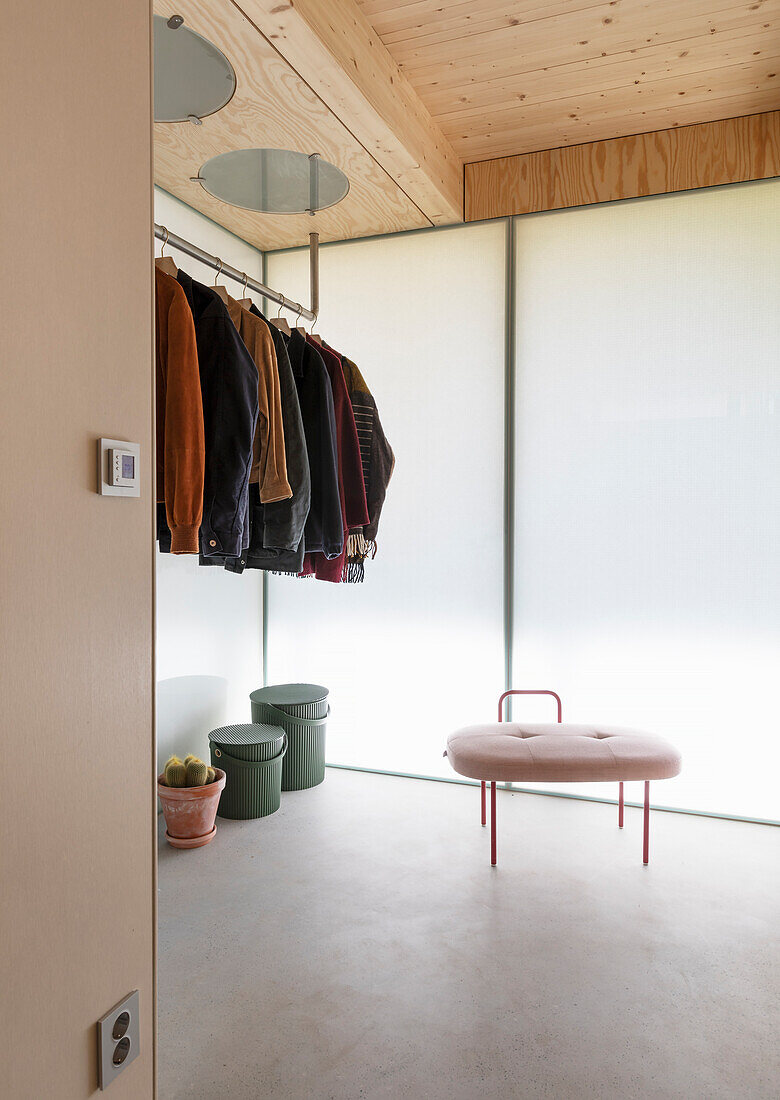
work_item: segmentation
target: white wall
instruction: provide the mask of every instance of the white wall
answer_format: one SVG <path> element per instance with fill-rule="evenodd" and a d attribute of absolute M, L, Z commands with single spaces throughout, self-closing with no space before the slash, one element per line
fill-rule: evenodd
<path fill-rule="evenodd" d="M 0 1095 L 7 1100 L 84 1100 L 97 1095 L 96 1021 L 134 989 L 139 993 L 140 1048 L 110 1086 L 110 1100 L 151 1100 L 155 1093 L 155 993 L 152 643 L 153 293 L 151 262 L 151 10 L 147 0 L 108 5 L 99 0 L 75 4 L 46 0 L 39 4 L 3 5 L 0 50 L 4 149 L 0 225 L 4 270 L 0 339 L 0 681 L 3 784 L 0 800 Z M 96 445 L 101 435 L 140 444 L 140 498 L 103 497 L 97 493 Z"/>
<path fill-rule="evenodd" d="M 208 759 L 208 731 L 221 725 L 250 720 L 248 693 L 262 684 L 262 573 L 247 570 L 240 576 L 215 567 L 200 567 L 196 556 L 157 554 L 157 723 L 158 761 L 161 765 L 173 751 L 181 755 L 191 751 Z M 155 189 L 155 221 L 257 279 L 262 278 L 261 253 L 173 197 Z M 177 264 L 202 283 L 213 284 L 215 271 L 168 247 Z M 243 297 L 243 289 L 231 280 L 225 282 L 232 296 Z M 160 255 L 160 242 L 156 242 L 156 255 Z"/>

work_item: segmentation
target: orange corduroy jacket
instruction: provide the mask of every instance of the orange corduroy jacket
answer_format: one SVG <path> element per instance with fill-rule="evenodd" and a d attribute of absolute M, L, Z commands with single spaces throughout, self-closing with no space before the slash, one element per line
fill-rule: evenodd
<path fill-rule="evenodd" d="M 167 520 L 171 533 L 171 552 L 175 554 L 197 554 L 199 550 L 199 530 L 202 517 L 205 458 L 204 423 L 194 321 L 184 292 L 176 279 L 155 267 L 156 295 L 156 393 L 157 501 L 165 503 Z"/>
<path fill-rule="evenodd" d="M 258 369 L 258 388 L 259 412 L 253 447 L 252 470 L 249 483 L 258 483 L 261 503 L 268 503 L 288 499 L 293 495 L 287 476 L 286 455 L 282 413 L 280 381 L 272 338 L 268 326 L 264 320 L 241 306 L 239 302 L 228 295 L 227 304 L 230 316 Z"/>

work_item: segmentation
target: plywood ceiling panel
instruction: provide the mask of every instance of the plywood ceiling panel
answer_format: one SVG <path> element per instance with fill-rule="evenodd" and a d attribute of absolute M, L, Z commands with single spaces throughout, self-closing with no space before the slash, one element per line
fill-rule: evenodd
<path fill-rule="evenodd" d="M 466 167 L 466 219 L 470 221 L 591 204 L 774 177 L 780 175 L 780 110 L 751 116 L 673 128 L 656 132 L 470 163 Z"/>
<path fill-rule="evenodd" d="M 467 162 L 738 116 L 780 107 L 780 0 L 497 0 L 359 0 L 363 11 L 456 152 Z"/>
<path fill-rule="evenodd" d="M 237 90 L 229 105 L 197 126 L 188 123 L 155 125 L 155 183 L 259 248 L 272 249 L 307 243 L 310 230 L 317 229 L 323 241 L 398 231 L 430 225 L 427 217 L 308 86 L 231 0 L 154 0 L 154 12 L 167 17 L 178 12 L 189 27 L 215 43 L 231 61 L 237 74 Z M 351 191 L 341 203 L 316 215 L 268 215 L 242 210 L 215 199 L 191 179 L 208 159 L 223 152 L 250 147 L 274 147 L 320 153 L 348 175 Z"/>
<path fill-rule="evenodd" d="M 244 13 L 319 97 L 348 127 L 351 133 L 435 224 L 446 224 L 463 218 L 463 175 L 462 164 L 373 28 L 353 0 L 241 0 L 236 0 Z"/>

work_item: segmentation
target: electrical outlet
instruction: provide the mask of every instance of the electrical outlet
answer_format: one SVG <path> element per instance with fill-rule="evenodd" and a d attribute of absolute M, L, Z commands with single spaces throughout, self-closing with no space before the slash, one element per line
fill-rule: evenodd
<path fill-rule="evenodd" d="M 98 1021 L 98 1051 L 99 1089 L 104 1091 L 115 1078 L 139 1054 L 139 995 L 137 989 L 120 1002 Z"/>

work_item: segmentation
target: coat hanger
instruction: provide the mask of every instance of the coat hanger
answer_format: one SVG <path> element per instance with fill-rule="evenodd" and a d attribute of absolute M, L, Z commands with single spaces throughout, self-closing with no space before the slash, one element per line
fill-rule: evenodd
<path fill-rule="evenodd" d="M 162 242 L 160 257 L 155 260 L 155 264 L 158 269 L 175 278 L 178 274 L 178 270 L 172 256 L 164 256 L 164 250 L 169 238 L 169 231 L 165 228 L 165 235 Z"/>
<path fill-rule="evenodd" d="M 270 319 L 270 323 L 274 325 L 277 329 L 286 335 L 291 336 L 291 330 L 286 319 L 281 317 L 282 304 L 280 302 L 276 318 Z"/>
<path fill-rule="evenodd" d="M 243 281 L 244 295 L 238 304 L 244 309 L 249 310 L 253 304 L 253 299 L 247 296 L 248 275 L 244 273 Z"/>
<path fill-rule="evenodd" d="M 307 333 L 304 325 L 297 324 L 295 329 L 305 338 L 307 335 Z M 303 306 L 297 306 L 297 320 L 300 320 L 303 310 Z"/>
<path fill-rule="evenodd" d="M 221 259 L 217 258 L 218 266 L 213 288 L 225 304 L 226 306 L 228 302 L 228 296 L 226 288 L 222 285 L 218 285 L 217 281 L 222 271 L 224 265 Z"/>

